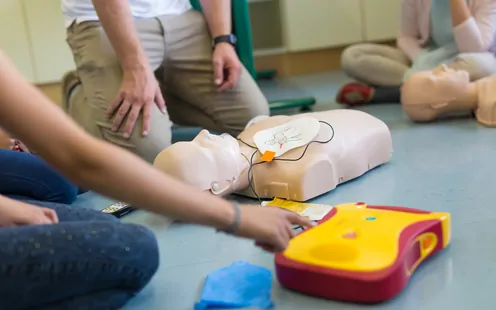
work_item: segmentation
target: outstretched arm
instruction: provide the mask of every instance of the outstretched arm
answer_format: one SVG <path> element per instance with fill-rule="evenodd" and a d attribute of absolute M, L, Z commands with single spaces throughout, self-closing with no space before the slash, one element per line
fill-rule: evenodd
<path fill-rule="evenodd" d="M 400 15 L 400 24 L 397 37 L 397 42 L 398 48 L 404 52 L 412 62 L 416 57 L 422 50 L 419 42 L 420 34 L 417 24 L 418 16 L 415 0 L 402 0 L 402 3 Z"/>
<path fill-rule="evenodd" d="M 110 197 L 131 203 L 142 208 L 169 216 L 173 218 L 223 229 L 227 228 L 232 224 L 234 211 L 229 202 L 181 183 L 157 170 L 133 154 L 91 137 L 76 125 L 62 110 L 52 103 L 37 89 L 28 83 L 0 50 L 0 123 L 3 128 L 26 143 L 50 164 L 78 185 L 95 190 Z"/>
<path fill-rule="evenodd" d="M 200 2 L 206 19 L 207 21 L 212 38 L 222 35 L 226 35 L 232 33 L 232 21 L 231 6 L 232 0 L 201 0 Z"/>

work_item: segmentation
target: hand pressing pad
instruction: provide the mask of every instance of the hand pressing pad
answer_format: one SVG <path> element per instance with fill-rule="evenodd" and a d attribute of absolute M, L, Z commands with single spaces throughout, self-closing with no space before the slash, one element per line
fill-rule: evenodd
<path fill-rule="evenodd" d="M 263 309 L 270 309 L 274 306 L 270 298 L 272 283 L 272 276 L 271 271 L 265 268 L 253 265 L 245 261 L 238 261 L 229 266 L 217 270 L 209 274 L 205 281 L 200 301 L 195 304 L 195 310 L 202 310 L 216 308 L 236 308 L 257 307 Z"/>

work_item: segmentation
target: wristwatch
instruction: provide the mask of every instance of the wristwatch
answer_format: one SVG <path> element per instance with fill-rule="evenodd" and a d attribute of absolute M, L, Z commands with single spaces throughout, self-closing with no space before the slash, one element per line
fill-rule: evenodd
<path fill-rule="evenodd" d="M 229 35 L 224 35 L 218 36 L 213 39 L 213 48 L 215 48 L 217 44 L 222 43 L 228 43 L 234 47 L 236 47 L 237 41 L 237 37 L 233 34 L 227 34 Z"/>

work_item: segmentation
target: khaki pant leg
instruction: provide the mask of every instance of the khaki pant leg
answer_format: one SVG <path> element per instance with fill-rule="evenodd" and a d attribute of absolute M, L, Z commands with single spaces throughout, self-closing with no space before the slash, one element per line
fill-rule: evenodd
<path fill-rule="evenodd" d="M 175 123 L 190 126 L 198 126 L 211 130 L 236 135 L 240 133 L 251 119 L 260 115 L 269 115 L 268 103 L 258 86 L 244 67 L 238 85 L 234 89 L 222 92 L 218 92 L 213 76 L 212 51 L 212 42 L 205 19 L 201 13 L 193 10 L 179 16 L 167 16 L 160 18 L 162 24 L 165 31 L 167 60 L 164 65 L 164 80 L 163 89 L 171 119 Z"/>
<path fill-rule="evenodd" d="M 385 45 L 364 43 L 353 45 L 345 49 L 341 56 L 341 65 L 344 72 L 352 78 L 372 86 L 400 86 L 402 83 L 403 76 L 410 66 L 410 62 L 405 54 L 397 48 Z"/>
<path fill-rule="evenodd" d="M 96 137 L 124 148 L 135 153 L 151 163 L 157 154 L 171 143 L 171 123 L 167 115 L 163 115 L 155 105 L 152 115 L 151 127 L 148 137 L 143 137 L 141 133 L 142 123 L 142 118 L 140 117 L 130 139 L 123 138 L 122 132 L 112 132 L 112 119 L 107 118 L 106 111 L 114 99 L 121 85 L 122 79 L 122 70 L 111 44 L 99 22 L 85 22 L 77 24 L 73 24 L 68 30 L 67 40 L 72 51 L 81 83 L 80 87 L 76 88 L 71 96 L 69 104 L 69 115 L 89 133 Z M 159 68 L 163 62 L 165 53 L 163 31 L 157 19 L 135 21 L 135 25 L 142 45 L 153 70 Z"/>

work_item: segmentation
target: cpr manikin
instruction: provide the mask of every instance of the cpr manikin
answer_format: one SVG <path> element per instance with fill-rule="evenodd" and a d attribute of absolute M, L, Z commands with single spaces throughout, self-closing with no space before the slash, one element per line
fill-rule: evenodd
<path fill-rule="evenodd" d="M 330 191 L 339 184 L 357 178 L 370 170 L 389 161 L 392 153 L 392 141 L 389 129 L 382 121 L 364 112 L 353 110 L 333 110 L 329 111 L 310 113 L 294 116 L 276 116 L 260 119 L 247 127 L 236 139 L 226 134 L 214 135 L 205 130 L 201 131 L 192 142 L 178 142 L 163 150 L 156 158 L 154 164 L 157 168 L 189 184 L 222 196 L 233 193 L 252 197 L 267 198 L 277 197 L 299 201 L 305 201 Z M 290 150 L 271 161 L 253 165 L 250 171 L 250 162 L 255 163 L 260 162 L 261 153 L 254 149 L 256 134 L 294 121 L 298 121 L 309 117 L 323 122 L 318 124 L 315 141 L 327 141 L 331 139 L 328 143 L 311 143 L 303 156 L 304 146 Z M 247 175 L 252 177 L 251 186 Z"/>
<path fill-rule="evenodd" d="M 474 82 L 470 82 L 469 75 L 466 71 L 459 71 L 447 68 L 446 66 L 441 66 L 432 71 L 423 71 L 412 74 L 405 82 L 402 88 L 401 103 L 406 114 L 414 121 L 432 121 L 444 116 L 466 112 L 475 111 L 476 120 L 486 126 L 496 126 L 496 76 L 489 76 L 478 80 Z"/>

